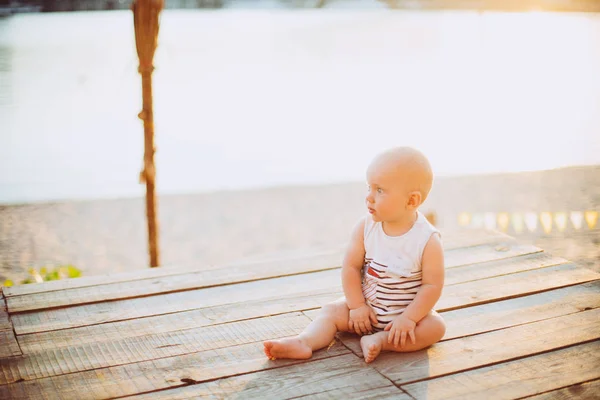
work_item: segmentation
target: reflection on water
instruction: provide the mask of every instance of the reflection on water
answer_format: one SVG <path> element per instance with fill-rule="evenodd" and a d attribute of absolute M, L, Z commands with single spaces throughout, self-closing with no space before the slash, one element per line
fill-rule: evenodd
<path fill-rule="evenodd" d="M 168 11 L 163 13 L 159 48 L 156 55 L 155 92 L 158 180 L 161 193 L 313 182 L 317 183 L 362 179 L 365 164 L 375 151 L 392 144 L 416 145 L 428 153 L 440 175 L 553 168 L 564 165 L 600 163 L 600 17 L 596 14 L 517 14 L 456 12 L 320 11 Z M 141 96 L 130 11 L 116 12 L 22 15 L 0 21 L 0 202 L 36 201 L 45 199 L 140 195 L 144 190 L 136 181 L 142 160 L 142 128 L 138 118 Z"/>

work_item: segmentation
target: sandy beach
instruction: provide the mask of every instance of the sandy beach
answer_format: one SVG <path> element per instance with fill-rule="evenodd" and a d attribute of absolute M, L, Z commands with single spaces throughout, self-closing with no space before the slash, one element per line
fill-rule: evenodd
<path fill-rule="evenodd" d="M 159 200 L 161 262 L 165 266 L 194 266 L 225 263 L 249 257 L 259 257 L 266 254 L 292 252 L 335 246 L 345 242 L 353 225 L 363 213 L 364 182 L 331 185 L 279 187 L 253 190 L 162 196 Z M 109 200 L 77 201 L 0 206 L 0 281 L 8 278 L 19 280 L 25 277 L 29 266 L 71 264 L 80 268 L 85 276 L 142 269 L 147 265 L 145 214 L 143 198 Z M 600 210 L 600 166 L 585 166 L 536 172 L 439 178 L 422 210 L 436 212 L 438 226 L 447 232 L 460 226 L 456 217 L 463 212 L 474 214 L 489 212 L 563 212 Z M 546 234 L 540 226 L 533 232 L 517 233 L 509 229 L 507 233 L 537 245 L 552 253 L 586 265 L 600 272 L 600 228 L 589 229 L 584 222 L 582 228 L 567 227 L 562 233 L 556 229 Z"/>

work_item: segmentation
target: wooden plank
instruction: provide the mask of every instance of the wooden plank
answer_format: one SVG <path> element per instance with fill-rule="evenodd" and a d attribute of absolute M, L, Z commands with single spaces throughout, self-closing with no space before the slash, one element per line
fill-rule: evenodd
<path fill-rule="evenodd" d="M 158 279 L 138 280 L 134 286 L 130 282 L 38 293 L 7 298 L 8 310 L 12 313 L 60 307 L 71 305 L 82 305 L 111 300 L 117 300 L 203 288 L 292 275 L 303 273 L 339 269 L 341 258 L 341 254 L 334 254 L 329 256 L 320 258 L 286 263 L 276 262 L 264 264 L 253 264 L 214 270 L 202 271 L 190 274 L 171 276 Z M 518 255 L 529 254 L 542 251 L 535 246 L 503 243 L 455 249 L 446 252 L 445 257 L 446 268 L 453 268 L 463 265 L 509 258 Z"/>
<path fill-rule="evenodd" d="M 253 282 L 189 292 L 177 293 L 138 299 L 71 307 L 67 309 L 56 309 L 12 315 L 17 335 L 83 326 L 149 316 L 188 311 L 204 307 L 218 306 L 224 303 L 232 303 L 236 301 L 249 301 L 277 296 L 279 287 L 289 296 L 299 292 L 303 294 L 316 294 L 324 288 L 341 295 L 341 286 L 339 274 L 331 271 L 327 271 L 295 277 L 286 277 L 264 282 Z M 479 270 L 493 273 L 503 273 L 502 265 L 513 261 L 502 260 L 484 265 Z M 541 257 L 540 261 L 527 268 L 535 268 L 548 263 L 543 253 L 536 253 L 530 257 Z M 448 270 L 447 279 L 452 280 L 455 274 L 466 276 L 460 272 L 461 268 Z M 313 291 L 302 291 L 311 287 Z M 467 271 L 472 274 L 472 266 Z M 221 299 L 220 303 L 214 301 Z"/>
<path fill-rule="evenodd" d="M 427 349 L 410 353 L 398 353 L 388 352 L 379 356 L 372 366 L 399 386 L 423 380 L 508 361 L 590 341 L 600 339 L 600 326 L 597 321 L 600 317 L 600 308 L 500 330 L 438 343 Z"/>
<path fill-rule="evenodd" d="M 299 312 L 272 317 L 240 321 L 232 323 L 145 336 L 125 338 L 114 338 L 110 341 L 103 341 L 64 348 L 50 349 L 10 359 L 0 359 L 0 384 L 10 383 L 22 379 L 28 380 L 50 376 L 126 364 L 220 348 L 298 334 L 311 321 Z M 57 366 L 57 370 L 47 368 L 49 364 Z"/>
<path fill-rule="evenodd" d="M 471 399 L 476 400 L 484 398 L 503 399 L 514 399 L 538 394 L 548 391 L 600 378 L 600 341 L 593 342 L 574 346 L 518 360 L 416 383 L 401 387 L 415 398 L 433 400 Z"/>
<path fill-rule="evenodd" d="M 345 388 L 348 393 L 352 393 L 351 387 L 364 392 L 376 389 L 387 388 L 391 391 L 395 389 L 391 383 L 355 356 L 349 354 L 318 361 L 236 376 L 228 378 L 175 389 L 133 396 L 136 399 L 169 399 L 167 400 L 194 398 L 220 399 L 225 398 L 263 398 L 267 396 L 273 399 L 283 399 L 325 394 L 329 391 L 333 392 Z M 406 400 L 411 399 L 396 387 L 397 399 Z M 361 398 L 357 395 L 351 398 Z"/>
<path fill-rule="evenodd" d="M 6 385 L 0 385 L 0 399 L 21 400 L 29 400 L 61 398 L 57 396 L 52 397 L 51 393 L 43 392 L 41 388 L 36 385 L 32 385 L 27 387 L 21 386 L 17 386 L 10 388 Z M 65 396 L 64 398 L 70 398 Z"/>
<path fill-rule="evenodd" d="M 591 309 L 600 308 L 600 280 L 592 282 L 531 295 L 440 313 L 446 323 L 447 329 L 443 341 L 479 334 L 557 317 Z M 339 335 L 341 341 L 358 356 L 363 357 L 359 336 L 344 333 Z M 312 320 L 318 315 L 319 309 L 302 312 Z"/>
<path fill-rule="evenodd" d="M 529 398 L 531 400 L 570 400 L 576 398 L 582 400 L 596 400 L 599 398 L 600 388 L 600 379 L 579 384 L 534 396 Z"/>
<path fill-rule="evenodd" d="M 498 260 L 506 259 L 517 256 L 542 252 L 543 250 L 535 246 L 516 243 L 510 243 L 492 244 L 456 249 L 451 251 L 445 252 L 444 256 L 446 269 L 468 265 Z M 9 301 L 9 310 L 11 310 L 10 305 L 10 298 Z"/>
<path fill-rule="evenodd" d="M 240 374 L 282 367 L 288 365 L 305 363 L 305 360 L 282 360 L 270 361 L 264 356 L 262 343 L 253 342 L 248 344 L 239 345 L 135 363 L 43 378 L 12 383 L 4 386 L 0 386 L 0 398 L 18 398 L 12 396 L 18 393 L 29 393 L 33 389 L 41 390 L 49 398 L 65 398 L 80 399 L 89 398 L 89 393 L 94 393 L 96 398 L 109 398 L 132 395 L 139 393 L 178 387 L 191 382 L 202 382 Z M 351 353 L 338 341 L 331 349 L 315 352 L 312 361 Z"/>
<path fill-rule="evenodd" d="M 309 294 L 281 297 L 277 301 L 267 300 L 245 301 L 243 309 L 235 305 L 223 305 L 215 307 L 117 322 L 74 328 L 20 335 L 19 340 L 22 350 L 25 354 L 47 348 L 67 347 L 73 345 L 92 342 L 112 337 L 130 337 L 145 334 L 165 332 L 209 325 L 216 323 L 232 322 L 238 320 L 317 308 L 342 296 L 341 291 L 334 292 L 328 291 L 316 291 Z M 558 263 L 564 259 L 553 257 L 545 253 L 535 254 L 487 263 L 479 268 L 467 266 L 450 270 L 446 280 L 457 283 L 463 280 L 468 281 L 474 279 L 501 275 L 522 269 L 534 269 Z M 70 313 L 63 318 L 55 318 L 63 323 L 69 323 Z"/>
<path fill-rule="evenodd" d="M 299 295 L 274 299 L 250 301 L 244 303 L 243 307 L 237 304 L 228 304 L 207 308 L 156 316 L 74 328 L 32 333 L 18 336 L 22 351 L 26 354 L 47 349 L 73 346 L 100 341 L 111 340 L 115 337 L 123 338 L 136 336 L 169 332 L 231 322 L 248 319 L 271 316 L 314 308 L 319 308 L 323 305 L 333 301 L 340 297 L 340 293 L 327 291 L 322 293 L 317 292 L 306 295 Z"/>
<path fill-rule="evenodd" d="M 0 331 L 0 358 L 16 356 L 23 355 L 19 347 L 18 343 L 16 339 L 13 330 L 9 331 Z"/>
<path fill-rule="evenodd" d="M 12 331 L 12 325 L 10 321 L 5 298 L 3 294 L 3 287 L 0 286 L 0 332 L 3 331 Z"/>
<path fill-rule="evenodd" d="M 441 229 L 442 242 L 444 250 L 448 250 L 452 249 L 477 246 L 485 244 L 515 243 L 516 239 L 499 231 L 493 230 L 474 228 L 462 228 L 458 229 L 447 230 Z"/>
<path fill-rule="evenodd" d="M 137 280 L 134 284 L 127 282 L 102 285 L 15 296 L 8 298 L 8 308 L 11 313 L 67 306 L 67 305 L 88 304 L 104 301 L 126 299 L 157 294 L 164 294 L 194 289 L 204 288 L 285 276 L 301 273 L 339 269 L 341 259 L 339 253 L 314 259 L 301 260 L 297 262 L 274 262 L 263 264 L 255 264 L 232 266 L 225 269 L 206 270 L 185 274 L 152 279 Z"/>
<path fill-rule="evenodd" d="M 505 328 L 575 313 L 600 307 L 600 281 L 596 280 L 591 282 L 557 289 L 534 294 L 486 304 L 444 312 L 443 317 L 447 323 L 447 328 L 444 339 L 448 340 Z"/>
<path fill-rule="evenodd" d="M 74 361 L 61 366 L 61 373 L 69 373 L 94 368 L 107 367 L 111 362 L 116 364 L 130 363 L 169 356 L 162 351 L 149 350 L 141 359 L 139 353 L 131 352 L 132 344 L 148 349 L 155 349 L 158 343 L 166 343 L 166 347 L 175 342 L 183 342 L 188 343 L 195 340 L 189 336 L 200 337 L 214 347 L 227 346 L 232 336 L 239 340 L 239 331 L 253 339 L 248 340 L 261 340 L 268 339 L 269 335 L 257 336 L 255 332 L 265 321 L 277 325 L 290 323 L 284 318 L 292 318 L 282 314 L 279 320 L 270 319 L 242 321 L 234 324 L 218 325 L 203 329 L 194 329 L 181 332 L 184 338 L 176 333 L 159 335 L 145 335 L 139 338 L 127 339 L 114 334 L 109 336 L 121 338 L 104 344 L 100 337 L 94 344 L 73 346 L 61 352 L 51 346 L 44 352 L 38 352 L 13 363 L 0 363 L 5 371 L 4 374 L 10 382 L 20 379 L 32 379 L 47 376 L 52 372 L 38 370 L 36 366 L 42 363 L 44 359 L 65 359 L 64 354 L 76 353 L 93 354 L 97 353 L 110 355 L 114 348 L 119 349 L 119 354 L 108 361 L 93 361 L 91 365 L 79 365 Z M 568 288 L 504 302 L 501 306 L 491 307 L 499 302 L 469 309 L 470 313 L 453 318 L 444 315 L 450 327 L 460 324 L 470 328 L 470 331 L 460 330 L 461 335 L 470 335 L 506 326 L 527 322 L 528 318 L 548 319 L 554 316 L 590 308 L 600 307 L 600 280 L 577 288 Z M 341 337 L 345 345 L 360 355 L 360 349 L 357 338 L 346 335 Z M 308 322 L 308 318 L 291 321 L 301 326 L 295 326 L 295 333 L 287 333 L 291 335 L 299 332 Z M 35 375 L 22 375 L 20 371 L 28 371 Z M 195 351 L 205 348 L 194 347 Z M 279 337 L 288 336 L 282 333 Z"/>
<path fill-rule="evenodd" d="M 8 297 L 86 287 L 128 282 L 132 283 L 136 281 L 192 274 L 199 272 L 245 266 L 249 268 L 259 268 L 263 264 L 288 262 L 293 263 L 308 263 L 336 255 L 342 255 L 343 246 L 332 246 L 331 248 L 321 249 L 305 249 L 290 256 L 283 255 L 278 257 L 266 256 L 250 259 L 246 258 L 225 264 L 217 265 L 171 266 L 165 266 L 158 268 L 148 268 L 131 271 L 101 275 L 87 276 L 71 279 L 60 280 L 29 284 L 12 286 L 4 293 Z"/>
<path fill-rule="evenodd" d="M 129 282 L 144 279 L 154 279 L 167 276 L 185 274 L 195 271 L 215 268 L 208 265 L 197 265 L 193 267 L 175 266 L 163 266 L 159 268 L 150 268 L 138 269 L 130 271 L 89 276 L 36 283 L 12 286 L 5 291 L 6 297 L 54 291 L 67 289 L 87 287 L 120 282 Z"/>
<path fill-rule="evenodd" d="M 198 267 L 194 269 L 189 267 L 183 268 L 168 267 L 134 271 L 115 274 L 93 276 L 53 281 L 34 284 L 13 286 L 6 298 L 39 294 L 50 292 L 70 293 L 69 290 L 83 289 L 88 291 L 98 289 L 95 287 L 108 288 L 121 288 L 129 286 L 138 286 L 149 287 L 152 291 L 142 294 L 151 294 L 160 289 L 157 293 L 167 293 L 174 290 L 184 290 L 188 287 L 196 288 L 192 283 L 185 285 L 186 281 L 202 283 L 200 287 L 206 287 L 226 283 L 215 278 L 226 272 L 232 273 L 233 282 L 244 282 L 243 273 L 251 274 L 257 272 L 270 277 L 290 275 L 290 271 L 308 272 L 339 268 L 343 252 L 338 248 L 311 254 L 303 257 L 275 259 L 251 263 L 242 261 L 223 265 Z M 277 275 L 273 270 L 278 265 L 281 269 L 281 275 Z M 266 274 L 262 270 L 271 271 L 270 275 Z M 238 278 L 236 274 L 243 275 Z M 210 280 L 205 283 L 205 278 Z M 80 293 L 80 290 L 72 293 Z"/>
<path fill-rule="evenodd" d="M 444 311 L 472 306 L 531 294 L 557 288 L 564 287 L 600 279 L 600 274 L 593 271 L 570 264 L 561 265 L 538 269 L 513 274 L 452 285 L 444 288 L 442 296 L 434 308 L 439 311 Z"/>
<path fill-rule="evenodd" d="M 17 335 L 28 333 L 132 319 L 153 315 L 159 315 L 263 299 L 274 299 L 283 295 L 306 294 L 325 289 L 333 291 L 341 291 L 341 285 L 339 271 L 332 270 L 307 274 L 278 278 L 270 280 L 256 281 L 192 291 L 180 292 L 148 297 L 91 304 L 60 309 L 56 309 L 12 315 L 12 319 Z"/>
<path fill-rule="evenodd" d="M 504 275 L 553 266 L 568 263 L 564 258 L 554 256 L 548 253 L 540 252 L 537 253 L 522 255 L 504 259 L 467 265 L 446 270 L 445 282 L 445 286 L 450 286 L 456 284 L 479 280 Z"/>
<path fill-rule="evenodd" d="M 484 279 L 519 272 L 548 267 L 548 266 L 559 265 L 564 262 L 564 259 L 552 256 L 546 253 L 537 253 L 530 255 L 515 257 L 507 260 L 503 260 L 461 267 L 448 271 L 445 278 L 445 287 L 480 279 Z M 318 315 L 319 309 L 303 310 L 298 309 L 297 311 L 303 311 L 310 319 L 314 319 Z M 499 302 L 487 304 L 485 314 L 489 313 L 493 309 L 499 307 L 494 304 L 504 304 Z M 469 309 L 457 310 L 452 313 L 463 313 L 468 316 L 476 310 L 470 307 Z M 548 292 L 548 295 L 539 295 L 544 301 L 554 292 Z M 564 289 L 562 290 L 578 291 L 581 285 L 570 289 Z M 464 326 L 464 321 L 459 324 Z M 515 299 L 516 306 L 518 299 Z M 448 330 L 445 336 L 448 337 Z M 446 311 L 445 316 L 449 314 Z M 438 311 L 443 311 L 438 308 Z"/>
<path fill-rule="evenodd" d="M 302 397 L 302 399 L 307 399 L 314 400 L 325 399 L 329 400 L 344 399 L 375 400 L 394 400 L 398 399 L 405 400 L 413 399 L 400 389 L 393 385 L 372 389 L 374 388 L 363 389 L 360 385 L 349 381 L 348 386 L 340 388 L 328 390 L 323 392 Z"/>
<path fill-rule="evenodd" d="M 118 321 L 219 306 L 243 301 L 248 302 L 263 300 L 269 302 L 279 294 L 285 292 L 288 298 L 295 295 L 304 296 L 312 294 L 319 295 L 327 291 L 336 297 L 342 295 L 340 276 L 333 270 L 300 276 L 279 278 L 268 282 L 253 282 L 206 289 L 190 292 L 185 292 L 145 298 L 95 304 L 90 305 L 13 315 L 13 322 L 18 335 Z M 600 275 L 590 271 L 577 272 L 572 276 L 568 276 L 573 266 L 564 266 L 563 269 L 568 269 L 548 280 L 549 287 L 539 276 L 545 275 L 542 269 L 537 273 L 538 279 L 527 284 L 533 290 L 545 290 L 596 279 Z M 444 289 L 445 294 L 441 301 L 447 301 L 448 292 L 456 294 L 467 304 L 486 302 L 494 298 L 492 293 L 485 293 L 477 299 L 465 299 L 465 293 L 460 293 L 460 289 L 454 289 L 450 286 Z M 519 287 L 514 285 L 515 278 L 510 276 L 503 277 L 500 283 L 512 282 L 504 285 L 505 296 L 511 295 Z M 485 264 L 480 268 L 494 274 L 502 273 L 502 269 L 493 263 L 488 269 Z M 547 261 L 540 253 L 540 264 L 529 264 L 528 268 L 533 268 Z M 461 274 L 460 269 L 454 269 L 447 272 L 449 277 L 455 274 Z M 488 290 L 496 284 L 482 280 Z M 437 310 L 445 309 L 443 304 L 438 304 Z M 477 286 L 473 281 L 466 289 Z M 513 268 L 511 262 L 508 262 L 509 268 Z M 468 274 L 464 279 L 469 279 Z"/>
<path fill-rule="evenodd" d="M 5 297 L 85 287 L 150 279 L 187 274 L 202 270 L 227 269 L 232 266 L 238 266 L 252 264 L 260 264 L 278 262 L 298 262 L 307 261 L 334 254 L 342 254 L 345 245 L 341 244 L 332 248 L 310 249 L 303 249 L 276 255 L 271 254 L 258 256 L 223 265 L 166 266 L 159 268 L 146 269 L 117 273 L 46 282 L 38 284 L 19 285 L 5 288 Z M 497 231 L 478 229 L 463 229 L 443 233 L 443 246 L 445 250 L 488 244 L 514 243 L 514 238 Z"/>
<path fill-rule="evenodd" d="M 393 400 L 400 399 L 413 400 L 400 389 L 393 385 L 379 388 L 369 388 L 365 389 L 358 384 L 352 382 L 348 382 L 348 386 L 329 390 L 314 394 L 303 396 L 302 399 L 316 400 L 325 399 L 329 400 L 342 399 L 378 400 Z"/>
<path fill-rule="evenodd" d="M 303 313 L 312 319 L 319 312 L 318 308 L 340 297 L 341 292 L 332 293 L 326 292 L 283 298 L 246 302 L 242 308 L 237 305 L 226 305 L 185 312 L 97 325 L 28 334 L 19 336 L 19 342 L 23 353 L 73 346 L 107 340 L 116 337 L 123 338 L 195 328 L 245 319 L 269 316 L 290 312 L 314 309 Z M 574 286 L 513 299 L 507 301 L 490 303 L 480 306 L 456 310 L 442 313 L 448 326 L 445 338 L 448 339 L 507 327 L 575 312 L 588 308 L 595 308 L 600 294 L 600 281 L 595 281 L 588 284 Z M 358 340 L 345 343 L 355 349 L 359 349 Z"/>
<path fill-rule="evenodd" d="M 22 354 L 21 350 L 15 336 L 14 330 L 7 311 L 6 301 L 3 294 L 3 288 L 0 286 L 0 358 L 18 356 Z"/>

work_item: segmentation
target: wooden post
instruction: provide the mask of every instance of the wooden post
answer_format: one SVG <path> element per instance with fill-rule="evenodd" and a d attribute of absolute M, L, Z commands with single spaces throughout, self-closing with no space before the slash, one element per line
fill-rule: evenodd
<path fill-rule="evenodd" d="M 143 120 L 144 128 L 144 164 L 140 176 L 140 181 L 146 184 L 146 208 L 150 262 L 150 267 L 156 267 L 160 265 L 158 237 L 158 225 L 155 189 L 155 171 L 154 156 L 155 152 L 152 86 L 153 60 L 156 47 L 159 27 L 158 18 L 164 4 L 163 0 L 135 0 L 132 4 L 137 52 L 140 61 L 139 70 L 142 80 L 142 86 L 143 108 L 138 117 Z"/>
<path fill-rule="evenodd" d="M 143 177 L 143 181 L 146 185 L 146 213 L 147 219 L 150 262 L 151 267 L 159 267 L 158 226 L 155 188 L 156 186 L 154 156 L 156 150 L 154 143 L 153 101 L 152 90 L 152 71 L 141 71 L 142 79 L 143 109 L 139 116 L 144 122 L 144 165 L 142 173 Z"/>

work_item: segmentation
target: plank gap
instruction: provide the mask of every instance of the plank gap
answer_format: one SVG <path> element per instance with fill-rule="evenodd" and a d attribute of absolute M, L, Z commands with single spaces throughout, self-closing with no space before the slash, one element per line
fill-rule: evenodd
<path fill-rule="evenodd" d="M 311 274 L 315 272 L 319 272 L 331 270 L 340 269 L 339 265 L 338 267 L 328 268 L 318 270 L 297 272 L 293 274 L 286 274 L 267 277 L 269 278 L 253 279 L 241 280 L 233 282 L 223 283 L 218 283 L 207 286 L 183 289 L 178 289 L 163 291 L 159 293 L 153 293 L 108 299 L 74 303 L 57 306 L 51 306 L 21 311 L 13 311 L 12 314 L 24 314 L 43 311 L 54 311 L 60 309 L 66 309 L 75 306 L 82 306 L 114 302 L 152 297 L 159 295 L 165 295 L 199 290 L 246 283 L 266 281 L 285 277 Z M 226 304 L 236 304 L 234 303 L 223 303 Z M 17 295 L 12 298 L 18 297 Z"/>
<path fill-rule="evenodd" d="M 560 345 L 547 350 L 536 351 L 525 355 L 517 356 L 504 359 L 503 360 L 480 364 L 472 367 L 467 367 L 458 371 L 455 371 L 447 373 L 440 373 L 433 377 L 421 378 L 401 383 L 400 386 L 408 385 L 438 378 L 442 378 L 448 376 L 455 375 L 479 369 L 484 368 L 492 367 L 503 364 L 528 358 L 533 356 L 537 356 L 554 352 L 555 351 L 566 349 L 580 345 L 596 342 L 600 338 L 596 337 L 596 338 L 584 340 L 566 345 Z"/>
<path fill-rule="evenodd" d="M 443 286 L 446 287 L 472 282 L 493 278 L 508 276 L 519 272 L 532 271 L 563 265 L 573 265 L 574 263 L 564 258 L 549 256 L 550 260 L 546 263 L 542 262 L 533 267 L 529 267 L 515 271 L 498 272 L 491 276 L 486 276 L 486 275 L 472 279 L 462 279 L 458 282 L 447 283 Z M 525 262 L 536 259 L 531 256 L 539 256 L 541 252 L 536 253 L 522 254 L 507 258 L 516 263 Z M 500 262 L 506 262 L 507 259 L 501 259 L 499 260 L 494 260 L 488 261 L 465 265 L 461 265 L 460 267 L 471 267 L 475 266 L 483 268 L 496 265 Z"/>
<path fill-rule="evenodd" d="M 554 391 L 558 388 L 571 386 L 600 378 L 600 371 L 592 367 L 600 361 L 600 341 L 596 341 L 586 344 L 577 344 L 573 346 L 504 363 L 494 366 L 484 367 L 469 371 L 423 381 L 412 384 L 404 385 L 405 390 L 411 393 L 414 397 L 435 400 L 475 400 L 486 397 L 491 398 L 514 399 L 534 396 L 534 398 L 546 398 L 545 396 L 535 397 L 541 393 Z M 515 379 L 522 380 L 521 385 L 514 385 Z"/>
<path fill-rule="evenodd" d="M 0 357 L 6 358 L 22 356 L 23 354 L 19 341 L 17 339 L 17 335 L 15 327 L 10 314 L 8 311 L 8 303 L 3 291 L 3 287 L 0 285 L 0 341 L 2 345 L 0 348 Z"/>
<path fill-rule="evenodd" d="M 508 300 L 525 296 L 542 293 L 553 290 L 563 288 L 570 287 L 584 283 L 580 281 L 574 281 L 576 282 L 562 283 L 559 285 L 551 287 L 547 287 L 538 289 L 533 289 L 527 292 L 517 293 L 500 298 L 496 298 L 477 301 L 473 301 L 467 304 L 462 304 L 454 306 L 446 306 L 440 309 L 444 311 L 453 311 L 467 308 L 475 306 L 488 304 L 503 300 Z M 560 264 L 556 267 L 567 267 L 571 266 L 575 267 L 576 265 L 572 263 L 566 264 Z M 590 282 L 594 282 L 600 280 L 600 279 L 596 278 L 596 279 L 587 280 L 586 283 Z M 553 267 L 547 267 L 543 268 L 539 268 L 539 270 Z"/>
<path fill-rule="evenodd" d="M 587 386 L 591 386 L 592 394 L 598 395 L 600 392 L 600 379 L 592 379 L 586 381 L 580 382 L 576 384 L 570 385 L 536 394 L 528 396 L 522 397 L 517 398 L 520 399 L 540 399 L 538 400 L 547 399 L 570 399 L 575 394 L 571 393 L 564 393 L 573 388 L 583 388 Z M 577 393 L 577 396 L 581 396 L 581 398 L 588 398 L 582 395 L 586 393 Z M 585 391 L 587 389 L 581 389 Z"/>
<path fill-rule="evenodd" d="M 363 390 L 359 390 L 353 391 L 353 393 L 358 394 L 375 391 L 379 389 L 384 389 L 390 387 L 390 386 L 385 385 L 387 386 L 382 386 L 374 388 L 370 388 Z M 316 395 L 314 394 L 305 394 L 307 395 L 303 395 L 291 397 L 287 397 L 286 400 L 305 399 L 303 398 L 309 397 L 313 397 Z M 320 392 L 319 395 L 334 392 L 335 392 L 339 389 L 328 389 L 330 390 L 325 390 Z M 406 394 L 402 389 L 395 387 L 399 390 L 398 391 L 404 393 L 402 394 Z M 410 396 L 408 396 L 409 398 L 414 399 L 414 397 Z M 334 397 L 329 397 L 332 398 L 336 398 Z"/>
<path fill-rule="evenodd" d="M 433 377 L 422 378 L 400 383 L 399 386 L 406 386 L 422 382 L 464 373 L 484 368 L 488 368 L 504 364 L 529 358 L 530 357 L 538 356 L 573 347 L 598 341 L 598 337 L 593 339 L 585 340 L 579 342 L 561 346 L 546 350 L 545 350 L 505 359 L 500 361 L 491 362 L 486 364 L 482 364 L 472 367 L 467 367 L 458 371 L 455 371 L 447 373 L 441 373 L 437 374 Z"/>
<path fill-rule="evenodd" d="M 119 283 L 96 286 L 92 289 L 86 288 L 71 288 L 58 291 L 13 296 L 6 300 L 11 313 L 15 313 L 33 310 L 52 310 L 62 306 L 81 305 L 89 305 L 111 301 L 144 298 L 149 296 L 181 293 L 202 289 L 217 288 L 236 284 L 254 282 L 313 273 L 339 270 L 341 254 L 292 260 L 282 263 L 263 263 L 253 264 L 249 267 L 232 267 L 228 270 L 201 271 L 185 276 L 138 280 L 138 285 Z M 461 248 L 445 252 L 446 269 L 472 265 L 488 261 L 509 259 L 519 255 L 543 253 L 541 249 L 531 245 L 509 244 L 495 244 L 476 245 L 471 252 Z"/>
<path fill-rule="evenodd" d="M 123 334 L 132 336 L 127 330 L 129 326 L 154 331 L 147 323 L 136 323 L 136 321 L 152 321 L 147 318 L 155 318 L 158 324 L 170 323 L 179 326 L 189 326 L 192 321 L 203 326 L 214 324 L 223 318 L 228 322 L 246 319 L 244 313 L 230 311 L 237 303 L 233 302 L 228 305 L 219 303 L 211 304 L 198 308 L 181 307 L 176 309 L 172 307 L 154 311 L 159 314 L 136 312 L 128 313 L 125 307 L 121 307 L 122 313 L 104 308 L 97 310 L 85 310 L 89 322 L 72 316 L 82 314 L 78 308 L 69 313 L 64 311 L 50 316 L 48 324 L 39 324 L 37 316 L 48 316 L 48 312 L 32 311 L 33 315 L 17 314 L 16 318 L 21 321 L 20 326 L 14 325 L 20 338 L 28 337 L 36 333 L 47 333 L 65 331 L 72 329 L 78 329 L 85 335 L 84 327 L 103 326 L 110 323 Z M 535 289 L 540 293 L 596 280 L 600 275 L 581 268 L 571 268 L 569 263 L 563 266 L 543 268 L 512 274 L 526 280 L 532 278 L 539 283 L 532 283 L 528 289 L 516 294 L 514 290 L 505 289 L 501 296 L 487 296 L 485 291 L 479 290 L 473 282 L 463 284 L 469 286 L 461 290 L 459 285 L 447 287 L 436 307 L 437 312 L 459 310 L 477 305 L 491 304 L 503 300 L 507 295 L 517 298 L 533 294 Z M 257 297 L 249 302 L 252 310 L 252 318 L 304 310 L 317 310 L 324 304 L 342 296 L 341 287 L 339 291 L 334 287 L 328 290 L 329 283 L 324 288 L 312 291 L 295 293 L 280 298 L 277 304 L 273 304 L 274 297 Z M 317 273 L 315 283 L 318 284 L 338 278 L 333 276 L 323 277 Z M 488 285 L 501 280 L 495 277 L 480 280 Z M 544 276 L 551 278 L 559 272 L 563 277 L 557 274 L 556 282 L 546 282 Z M 465 290 L 476 294 L 475 300 L 463 294 Z M 96 318 L 100 314 L 108 315 L 104 318 Z M 308 307 L 295 307 L 301 303 Z M 573 273 L 577 274 L 575 279 L 571 279 Z M 260 290 L 254 285 L 252 291 Z M 502 282 L 498 282 L 497 284 L 507 286 Z M 168 322 L 176 317 L 177 321 Z M 27 340 L 30 344 L 36 341 Z M 106 329 L 113 330 L 112 326 Z M 161 328 L 156 330 L 167 331 Z"/>
<path fill-rule="evenodd" d="M 497 328 L 475 332 L 449 338 L 443 338 L 437 343 L 451 340 L 461 339 L 465 338 L 475 336 L 482 334 L 500 331 L 507 329 L 521 326 L 528 325 L 532 323 L 545 321 L 557 318 L 556 316 L 550 316 L 552 317 L 543 318 L 525 322 L 520 323 L 516 323 L 510 326 Z M 600 305 L 593 307 L 587 307 L 584 309 L 576 311 L 565 313 L 560 315 L 561 317 L 576 314 L 584 311 L 588 311 L 600 307 Z M 445 311 L 439 313 L 443 317 Z"/>
<path fill-rule="evenodd" d="M 333 358 L 346 356 L 353 353 L 349 353 L 332 355 L 332 356 L 315 359 L 299 360 L 294 360 L 293 364 L 272 365 L 266 368 L 264 368 L 258 371 L 249 371 L 227 375 L 224 375 L 214 378 L 197 381 L 191 378 L 187 378 L 190 382 L 182 385 L 172 386 L 144 392 L 140 392 L 133 395 L 128 395 L 115 397 L 111 397 L 115 399 L 126 398 L 145 394 L 158 393 L 184 387 L 191 387 L 200 384 L 205 384 L 224 379 L 247 375 L 259 372 L 274 370 L 288 367 L 292 365 L 296 366 L 315 362 L 319 362 L 326 359 L 333 359 Z M 259 342 L 251 342 L 255 344 Z M 110 368 L 112 367 L 105 367 Z"/>
<path fill-rule="evenodd" d="M 68 289 L 73 289 L 118 283 L 132 282 L 140 280 L 165 278 L 182 275 L 191 274 L 203 271 L 223 269 L 229 267 L 246 267 L 258 264 L 265 264 L 271 262 L 291 262 L 320 257 L 329 256 L 338 252 L 342 252 L 346 247 L 346 242 L 333 246 L 297 249 L 290 252 L 279 253 L 274 256 L 270 253 L 241 259 L 233 262 L 220 265 L 180 266 L 169 266 L 153 269 L 142 269 L 133 271 L 94 276 L 86 276 L 73 279 L 53 281 L 37 284 L 21 285 L 5 288 L 4 294 L 7 298 L 16 296 L 51 292 Z M 459 229 L 448 231 L 441 231 L 445 238 L 443 245 L 445 250 L 475 247 L 487 244 L 506 243 L 517 244 L 516 239 L 499 231 L 484 229 Z"/>

